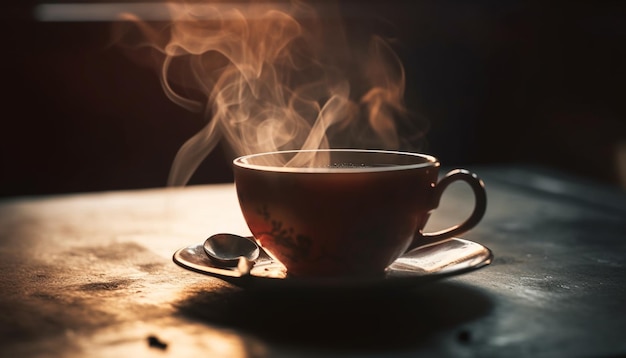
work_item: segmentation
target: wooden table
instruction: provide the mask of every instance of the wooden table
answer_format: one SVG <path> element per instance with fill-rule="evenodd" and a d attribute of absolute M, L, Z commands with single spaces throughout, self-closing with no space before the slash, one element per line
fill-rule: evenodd
<path fill-rule="evenodd" d="M 0 352 L 2 356 L 39 357 L 133 357 L 198 356 L 217 357 L 362 356 L 414 356 L 418 353 L 435 353 L 439 356 L 522 357 L 566 357 L 626 354 L 626 193 L 537 168 L 515 167 L 471 167 L 484 179 L 488 192 L 488 211 L 482 223 L 464 237 L 492 248 L 496 258 L 491 265 L 473 272 L 406 290 L 343 292 L 292 292 L 244 290 L 215 278 L 185 270 L 171 261 L 176 249 L 202 241 L 216 231 L 249 234 L 239 210 L 232 184 L 5 199 L 0 204 Z M 450 188 L 428 226 L 432 230 L 458 220 L 469 211 L 470 191 L 461 184 Z"/>

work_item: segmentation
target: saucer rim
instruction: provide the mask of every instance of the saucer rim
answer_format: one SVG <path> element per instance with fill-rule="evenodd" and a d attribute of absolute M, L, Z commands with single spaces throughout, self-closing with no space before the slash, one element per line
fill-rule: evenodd
<path fill-rule="evenodd" d="M 312 288 L 333 289 L 344 289 L 382 287 L 397 287 L 414 286 L 468 273 L 490 265 L 494 259 L 493 251 L 485 245 L 469 240 L 458 237 L 453 237 L 446 240 L 416 248 L 413 251 L 444 244 L 450 241 L 458 241 L 482 247 L 488 253 L 482 260 L 472 265 L 456 269 L 446 269 L 431 273 L 420 275 L 394 276 L 382 276 L 357 278 L 353 277 L 323 278 L 265 277 L 250 275 L 243 276 L 234 271 L 211 266 L 213 272 L 201 269 L 208 266 L 202 266 L 192 263 L 180 258 L 180 253 L 186 250 L 202 247 L 202 243 L 185 246 L 176 250 L 172 257 L 175 264 L 187 270 L 222 280 L 243 288 L 281 288 L 308 289 Z M 219 274 L 220 269 L 225 274 Z"/>

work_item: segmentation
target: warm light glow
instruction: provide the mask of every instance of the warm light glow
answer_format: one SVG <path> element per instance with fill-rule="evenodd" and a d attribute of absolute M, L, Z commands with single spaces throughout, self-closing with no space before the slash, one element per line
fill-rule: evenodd
<path fill-rule="evenodd" d="M 226 357 L 241 358 L 253 356 L 261 356 L 267 354 L 266 346 L 252 337 L 241 336 L 229 330 L 220 329 L 209 325 L 179 318 L 162 318 L 146 322 L 140 321 L 116 325 L 93 332 L 72 332 L 69 338 L 76 345 L 81 356 L 98 357 L 130 357 L 159 356 L 192 357 L 201 352 L 208 357 Z M 165 344 L 164 348 L 158 348 L 150 347 L 146 339 L 151 336 L 155 337 Z M 119 339 L 124 336 L 124 340 Z"/>
<path fill-rule="evenodd" d="M 73 3 L 51 4 L 47 3 L 36 5 L 34 9 L 34 16 L 38 21 L 51 22 L 75 22 L 108 21 L 132 21 L 134 20 L 124 15 L 131 13 L 144 21 L 173 21 L 171 9 L 181 8 L 183 7 L 191 9 L 195 14 L 203 14 L 203 20 L 209 20 L 217 18 L 217 13 L 223 13 L 225 8 L 233 8 L 227 3 L 216 3 L 211 5 L 200 3 L 185 5 L 181 3 L 165 2 L 125 2 L 123 3 Z M 281 4 L 268 2 L 269 6 L 279 9 Z M 184 11 L 180 9 L 172 13 Z M 216 8 L 219 12 L 212 12 Z"/>

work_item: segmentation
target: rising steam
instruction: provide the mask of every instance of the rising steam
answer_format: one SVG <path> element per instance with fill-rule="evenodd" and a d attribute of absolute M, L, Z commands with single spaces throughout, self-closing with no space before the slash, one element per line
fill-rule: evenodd
<path fill-rule="evenodd" d="M 403 141 L 398 134 L 398 123 L 406 123 L 407 113 L 404 104 L 405 76 L 402 64 L 387 42 L 375 35 L 366 49 L 356 48 L 344 33 L 337 8 L 326 2 L 316 6 L 298 0 L 278 2 L 249 0 L 245 1 L 215 3 L 183 2 L 168 2 L 171 20 L 166 27 L 144 21 L 130 13 L 124 15 L 135 22 L 149 45 L 157 49 L 160 55 L 160 78 L 163 89 L 170 100 L 191 111 L 202 112 L 207 125 L 180 148 L 173 163 L 168 181 L 170 185 L 185 185 L 199 165 L 221 140 L 226 140 L 236 155 L 241 155 L 279 150 L 348 147 L 400 149 Z M 296 165 L 307 165 L 307 157 L 295 157 Z M 411 136 L 423 135 L 412 130 Z"/>

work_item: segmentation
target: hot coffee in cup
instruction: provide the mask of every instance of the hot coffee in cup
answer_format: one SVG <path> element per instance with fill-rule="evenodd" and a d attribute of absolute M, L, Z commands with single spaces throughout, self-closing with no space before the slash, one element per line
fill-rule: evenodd
<path fill-rule="evenodd" d="M 240 157 L 234 160 L 234 174 L 237 193 L 243 215 L 256 241 L 287 268 L 288 275 L 298 277 L 329 277 L 382 275 L 389 265 L 408 250 L 421 245 L 450 238 L 470 230 L 482 219 L 486 208 L 486 194 L 482 181 L 474 174 L 462 169 L 453 170 L 438 181 L 440 164 L 436 157 L 417 153 L 377 150 L 332 149 L 324 150 L 270 152 Z M 475 197 L 474 210 L 467 220 L 451 228 L 434 233 L 422 233 L 432 211 L 437 208 L 442 193 L 449 184 L 459 180 L 469 183 Z"/>

